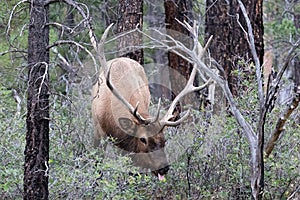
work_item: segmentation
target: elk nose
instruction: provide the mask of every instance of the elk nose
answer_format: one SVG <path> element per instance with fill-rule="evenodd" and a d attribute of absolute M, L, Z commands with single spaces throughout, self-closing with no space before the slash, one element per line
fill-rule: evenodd
<path fill-rule="evenodd" d="M 169 169 L 169 166 L 166 166 L 166 167 L 159 169 L 158 172 L 159 174 L 163 175 L 167 173 Z"/>

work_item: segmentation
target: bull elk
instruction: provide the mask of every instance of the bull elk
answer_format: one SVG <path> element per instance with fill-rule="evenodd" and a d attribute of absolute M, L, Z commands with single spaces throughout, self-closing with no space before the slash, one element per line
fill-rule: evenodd
<path fill-rule="evenodd" d="M 108 31 L 111 25 L 105 31 L 101 39 L 97 54 L 101 65 L 104 69 L 100 75 L 98 81 L 93 88 L 92 114 L 95 127 L 95 146 L 99 147 L 100 138 L 108 137 L 113 138 L 113 143 L 123 150 L 134 153 L 132 159 L 135 164 L 140 167 L 150 169 L 161 181 L 169 169 L 167 158 L 164 149 L 165 145 L 164 128 L 170 126 L 176 126 L 183 122 L 189 115 L 189 110 L 178 121 L 171 121 L 176 104 L 187 94 L 201 89 L 207 86 L 208 82 L 201 86 L 197 87 L 193 86 L 194 79 L 197 71 L 196 67 L 193 68 L 191 75 L 185 87 L 172 102 L 168 110 L 164 116 L 160 118 L 160 103 L 159 101 L 156 114 L 153 118 L 149 113 L 150 95 L 147 77 L 142 66 L 137 62 L 131 59 L 123 57 L 113 59 L 107 62 L 104 55 L 104 42 L 107 36 Z"/>

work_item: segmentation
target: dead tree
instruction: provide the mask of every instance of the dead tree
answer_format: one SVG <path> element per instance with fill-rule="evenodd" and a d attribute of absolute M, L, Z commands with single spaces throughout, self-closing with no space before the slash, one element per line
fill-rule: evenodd
<path fill-rule="evenodd" d="M 24 177 L 24 199 L 48 199 L 48 171 L 49 149 L 49 76 L 48 72 L 49 56 L 49 52 L 47 49 L 49 42 L 49 29 L 47 25 L 49 17 L 49 11 L 44 0 L 32 0 L 30 7 L 30 19 L 28 37 L 28 79 L 27 116 L 26 123 L 27 127 L 25 152 Z"/>

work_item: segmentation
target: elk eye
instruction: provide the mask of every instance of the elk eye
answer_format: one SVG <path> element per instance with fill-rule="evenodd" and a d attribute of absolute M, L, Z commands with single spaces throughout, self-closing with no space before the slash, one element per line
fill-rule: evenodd
<path fill-rule="evenodd" d="M 140 141 L 145 144 L 147 144 L 146 138 L 142 138 L 144 137 L 140 138 Z"/>

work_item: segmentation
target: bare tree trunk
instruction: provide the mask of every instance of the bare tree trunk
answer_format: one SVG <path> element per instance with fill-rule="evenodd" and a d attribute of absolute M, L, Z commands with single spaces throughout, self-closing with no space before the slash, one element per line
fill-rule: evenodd
<path fill-rule="evenodd" d="M 247 40 L 245 31 L 247 31 L 245 20 L 242 13 L 237 0 L 230 1 L 222 0 L 215 1 L 213 0 L 206 0 L 206 6 L 207 10 L 206 17 L 205 40 L 207 41 L 212 34 L 214 38 L 210 48 L 211 55 L 220 65 L 224 67 L 224 72 L 223 76 L 228 80 L 229 86 L 234 96 L 238 96 L 240 88 L 240 83 L 241 77 L 239 77 L 232 71 L 238 70 L 251 75 L 255 74 L 248 68 L 253 61 L 253 57 Z M 259 57 L 260 63 L 263 63 L 264 48 L 263 43 L 263 32 L 262 9 L 262 0 L 242 0 L 245 6 L 253 28 L 253 32 L 255 39 L 255 46 Z M 240 27 L 244 27 L 244 30 Z"/>
<path fill-rule="evenodd" d="M 142 30 L 143 24 L 143 1 L 141 0 L 119 0 L 119 16 L 118 23 L 117 32 L 120 33 L 135 29 L 137 27 L 141 28 Z M 137 45 L 138 46 L 142 44 L 142 35 L 138 33 L 132 33 L 132 34 L 125 36 L 120 39 L 118 48 L 120 51 L 120 56 L 128 57 L 139 62 L 142 66 L 144 62 L 143 54 L 143 50 L 141 49 L 137 49 Z"/>
<path fill-rule="evenodd" d="M 49 29 L 47 25 L 49 16 L 48 6 L 44 6 L 44 0 L 32 0 L 31 2 L 29 30 L 28 37 L 28 86 L 27 109 L 28 109 L 26 122 L 27 126 L 25 154 L 24 175 L 24 199 L 48 199 L 48 176 L 49 144 L 49 78 L 48 73 L 49 53 L 46 48 L 49 43 Z"/>
<path fill-rule="evenodd" d="M 299 91 L 300 85 L 300 66 L 299 68 L 300 64 L 300 57 L 299 55 L 294 58 L 294 67 L 293 65 L 294 71 L 294 75 L 293 79 L 294 83 L 294 89 L 296 93 L 298 89 Z M 296 30 L 300 30 L 300 14 L 298 13 L 297 14 L 296 13 L 294 17 L 294 21 L 295 27 L 298 29 Z"/>
<path fill-rule="evenodd" d="M 155 74 L 150 77 L 149 82 L 149 86 L 152 99 L 158 101 L 159 98 L 170 100 L 172 100 L 172 96 L 170 88 L 169 71 L 167 67 L 168 63 L 167 51 L 160 49 L 152 49 L 148 52 L 153 60 L 154 65 L 154 69 L 148 69 L 151 70 L 156 70 Z M 165 14 L 163 5 L 160 0 L 154 0 L 150 2 L 146 1 L 144 2 L 147 9 L 147 13 L 144 13 L 145 17 L 144 19 L 147 24 L 152 28 L 161 28 L 165 27 Z M 151 37 L 157 37 L 154 33 Z"/>
<path fill-rule="evenodd" d="M 188 0 L 165 0 L 164 4 L 165 10 L 165 19 L 167 34 L 186 45 L 188 47 L 192 47 L 192 40 L 189 35 L 189 31 L 178 22 L 185 22 L 193 23 L 192 8 L 192 1 Z M 173 98 L 175 98 L 183 88 L 185 86 L 193 68 L 192 64 L 187 61 L 180 56 L 172 52 L 168 52 L 169 70 L 171 87 L 172 89 Z M 196 93 L 193 93 L 186 96 L 182 101 L 184 105 L 188 104 L 193 105 L 196 107 L 200 107 L 197 98 Z M 196 77 L 194 85 L 199 85 L 198 77 Z M 176 112 L 180 113 L 181 107 L 178 105 L 176 109 Z"/>

